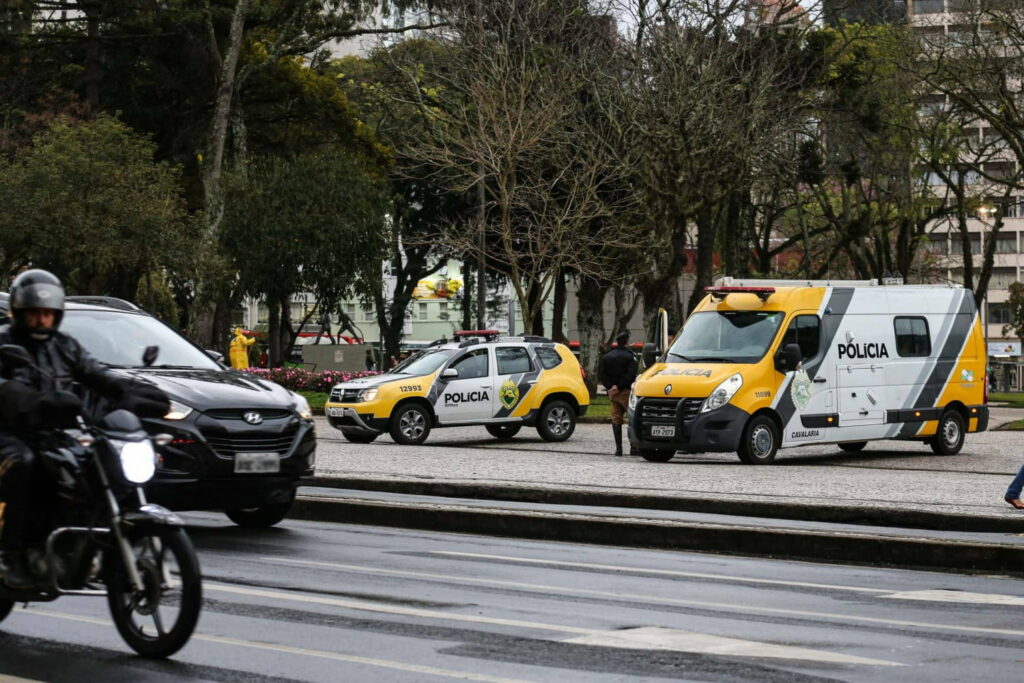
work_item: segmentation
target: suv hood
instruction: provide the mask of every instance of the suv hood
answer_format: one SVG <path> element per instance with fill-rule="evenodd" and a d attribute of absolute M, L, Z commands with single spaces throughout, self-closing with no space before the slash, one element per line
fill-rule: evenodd
<path fill-rule="evenodd" d="M 365 389 L 380 386 L 391 382 L 410 381 L 431 377 L 433 373 L 430 375 L 412 375 L 382 374 L 373 376 L 354 379 L 340 383 L 334 386 L 349 389 Z"/>
<path fill-rule="evenodd" d="M 166 392 L 171 398 L 200 411 L 217 408 L 292 408 L 291 393 L 279 385 L 245 373 L 227 370 L 201 369 L 141 369 L 117 370 L 119 374 L 154 384 Z"/>

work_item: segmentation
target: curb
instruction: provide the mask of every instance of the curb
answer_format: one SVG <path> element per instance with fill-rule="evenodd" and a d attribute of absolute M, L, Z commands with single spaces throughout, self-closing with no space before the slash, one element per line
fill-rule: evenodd
<path fill-rule="evenodd" d="M 1024 516 L 1013 518 L 994 516 L 967 516 L 927 511 L 885 509 L 844 505 L 813 505 L 769 501 L 749 502 L 724 499 L 671 497 L 658 495 L 547 488 L 532 486 L 410 480 L 387 480 L 352 477 L 318 477 L 301 482 L 306 486 L 322 487 L 453 498 L 583 506 L 617 507 L 753 517 L 941 531 L 988 533 L 1024 533 Z"/>
<path fill-rule="evenodd" d="M 949 570 L 1024 575 L 1024 546 L 993 543 L 974 543 L 915 537 L 881 536 L 853 531 L 841 532 L 649 519 L 458 506 L 454 504 L 379 502 L 356 498 L 342 498 L 301 495 L 296 499 L 289 516 L 294 519 L 480 534 L 565 542 L 685 551 L 695 551 L 809 561 L 878 566 L 882 565 L 930 570 Z"/>

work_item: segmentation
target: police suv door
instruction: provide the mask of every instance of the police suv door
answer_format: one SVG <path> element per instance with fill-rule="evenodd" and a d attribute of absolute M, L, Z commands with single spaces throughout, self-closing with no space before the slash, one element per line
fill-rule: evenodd
<path fill-rule="evenodd" d="M 491 358 L 487 347 L 470 348 L 448 365 L 447 369 L 458 370 L 459 376 L 443 383 L 435 409 L 440 424 L 455 424 L 485 420 L 491 416 L 492 400 Z"/>
<path fill-rule="evenodd" d="M 526 346 L 495 346 L 496 371 L 493 380 L 492 416 L 497 419 L 508 419 L 528 392 L 535 386 L 540 374 L 540 368 L 532 361 L 530 352 Z"/>

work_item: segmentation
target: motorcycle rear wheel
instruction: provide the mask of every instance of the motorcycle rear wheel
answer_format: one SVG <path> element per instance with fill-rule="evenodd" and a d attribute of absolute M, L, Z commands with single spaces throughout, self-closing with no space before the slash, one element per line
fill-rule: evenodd
<path fill-rule="evenodd" d="M 178 651 L 188 642 L 197 623 L 201 606 L 201 575 L 198 560 L 190 539 L 182 528 L 157 526 L 131 532 L 128 539 L 135 556 L 135 562 L 144 584 L 144 591 L 135 591 L 128 576 L 121 553 L 115 548 L 107 552 L 104 562 L 107 571 L 108 605 L 116 627 L 127 644 L 141 656 L 151 658 L 166 658 Z M 168 616 L 174 617 L 169 627 L 163 620 Z"/>

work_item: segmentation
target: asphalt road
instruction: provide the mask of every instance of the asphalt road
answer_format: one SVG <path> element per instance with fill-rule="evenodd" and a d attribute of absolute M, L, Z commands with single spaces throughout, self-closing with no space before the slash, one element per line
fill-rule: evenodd
<path fill-rule="evenodd" d="M 109 624 L 103 600 L 71 598 L 14 612 L 0 627 L 0 676 L 49 681 L 423 681 L 451 679 L 481 681 L 610 681 L 667 679 L 705 681 L 971 681 L 1012 677 L 1024 656 L 1024 628 L 1019 617 L 1024 601 L 1024 583 L 1014 580 L 549 543 L 366 527 L 287 522 L 277 529 L 255 532 L 231 527 L 214 514 L 190 515 L 205 574 L 205 605 L 196 637 L 172 662 L 147 662 L 131 656 Z"/>
<path fill-rule="evenodd" d="M 862 453 L 848 454 L 833 445 L 783 449 L 772 466 L 754 467 L 742 465 L 732 453 L 680 454 L 668 463 L 649 463 L 635 457 L 615 458 L 609 425 L 579 425 L 570 440 L 554 445 L 541 440 L 535 430 L 525 429 L 512 441 L 500 442 L 488 436 L 481 426 L 433 430 L 425 444 L 416 447 L 398 446 L 385 434 L 369 445 L 347 443 L 340 432 L 318 420 L 318 475 L 386 480 L 393 479 L 537 486 L 563 489 L 607 490 L 669 496 L 824 505 L 839 504 L 856 507 L 923 510 L 962 515 L 1021 515 L 1002 500 L 1007 484 L 1024 461 L 1021 432 L 995 431 L 967 435 L 964 450 L 957 456 L 937 456 L 925 445 L 913 442 L 883 441 L 870 443 Z M 994 424 L 1024 416 L 1024 411 L 995 408 L 993 418 Z"/>

